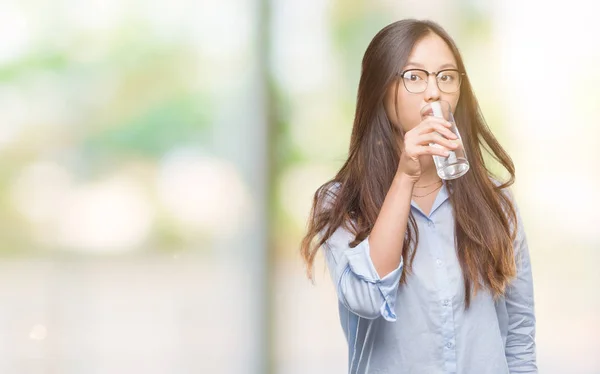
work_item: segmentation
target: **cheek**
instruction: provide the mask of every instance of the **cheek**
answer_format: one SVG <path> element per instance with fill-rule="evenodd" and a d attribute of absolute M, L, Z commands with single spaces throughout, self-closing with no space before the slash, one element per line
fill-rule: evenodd
<path fill-rule="evenodd" d="M 459 95 L 454 95 L 450 96 L 444 96 L 440 99 L 447 101 L 450 105 L 452 109 L 452 110 L 454 113 L 456 109 L 458 104 L 459 99 Z"/>
<path fill-rule="evenodd" d="M 399 114 L 400 124 L 405 132 L 409 131 L 416 126 L 421 122 L 420 113 L 422 99 L 419 95 L 411 94 L 407 92 L 399 92 L 398 103 L 398 110 Z"/>
<path fill-rule="evenodd" d="M 395 87 L 397 86 L 393 85 L 387 90 L 384 105 L 386 114 L 391 123 L 397 128 L 400 128 L 399 120 L 401 121 L 402 116 L 401 115 L 401 110 L 399 106 L 396 101 L 397 97 L 399 99 L 400 92 L 396 93 Z"/>

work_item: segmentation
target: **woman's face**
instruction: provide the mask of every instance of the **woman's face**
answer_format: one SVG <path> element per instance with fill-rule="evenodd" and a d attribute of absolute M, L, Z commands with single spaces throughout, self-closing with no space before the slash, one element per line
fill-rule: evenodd
<path fill-rule="evenodd" d="M 390 85 L 385 95 L 384 104 L 387 116 L 395 127 L 406 132 L 418 125 L 421 121 L 420 111 L 428 103 L 439 100 L 447 101 L 454 112 L 459 99 L 460 90 L 454 93 L 444 93 L 439 90 L 435 75 L 429 75 L 427 87 L 423 93 L 412 93 L 407 91 L 401 77 Z M 429 33 L 414 46 L 406 65 L 402 67 L 402 71 L 413 68 L 425 70 L 429 72 L 438 72 L 444 69 L 458 69 L 453 53 L 444 40 L 434 33 Z M 394 103 L 396 89 L 397 91 L 397 103 Z M 397 108 L 397 116 L 394 108 L 395 104 Z"/>

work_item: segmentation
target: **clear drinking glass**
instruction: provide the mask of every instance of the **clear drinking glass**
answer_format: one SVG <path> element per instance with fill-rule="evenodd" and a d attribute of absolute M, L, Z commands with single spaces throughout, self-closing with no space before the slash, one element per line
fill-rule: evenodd
<path fill-rule="evenodd" d="M 459 147 L 454 150 L 447 149 L 450 153 L 448 157 L 444 157 L 433 155 L 433 159 L 435 164 L 438 176 L 445 180 L 450 180 L 458 178 L 464 175 L 469 169 L 469 164 L 463 144 L 462 139 L 458 131 L 449 102 L 443 101 L 437 101 L 427 104 L 421 111 L 421 118 L 423 119 L 427 116 L 433 116 L 443 118 L 452 124 L 450 129 L 459 139 L 450 140 L 458 143 Z M 429 146 L 444 148 L 443 146 L 433 143 Z"/>

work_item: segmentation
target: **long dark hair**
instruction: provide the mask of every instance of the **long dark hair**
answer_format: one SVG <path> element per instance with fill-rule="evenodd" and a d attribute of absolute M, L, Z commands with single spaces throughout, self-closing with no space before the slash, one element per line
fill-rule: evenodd
<path fill-rule="evenodd" d="M 467 71 L 456 44 L 443 28 L 434 22 L 409 19 L 393 23 L 384 28 L 373 38 L 364 55 L 358 91 L 356 109 L 347 160 L 334 178 L 320 187 L 315 193 L 306 234 L 301 243 L 301 254 L 307 266 L 308 276 L 312 278 L 312 268 L 317 251 L 341 225 L 356 235 L 350 246 L 355 246 L 370 234 L 397 169 L 400 151 L 396 138 L 397 131 L 386 115 L 383 102 L 388 86 L 397 82 L 399 70 L 405 65 L 414 45 L 431 32 L 442 38 L 453 52 L 460 71 Z M 459 101 L 454 114 L 470 163 L 470 171 L 462 177 L 448 182 L 451 203 L 455 219 L 455 242 L 465 284 L 465 308 L 469 307 L 472 294 L 484 287 L 497 297 L 504 294 L 507 284 L 516 274 L 513 244 L 516 233 L 516 212 L 509 196 L 501 190 L 514 183 L 514 166 L 512 160 L 498 142 L 486 124 L 466 74 L 461 85 Z M 418 229 L 412 211 L 409 217 L 409 224 L 402 251 L 406 264 L 400 283 L 406 283 L 406 274 L 410 274 L 418 243 Z M 510 177 L 503 183 L 495 183 L 491 172 L 486 166 L 483 156 L 483 149 L 506 169 Z"/>

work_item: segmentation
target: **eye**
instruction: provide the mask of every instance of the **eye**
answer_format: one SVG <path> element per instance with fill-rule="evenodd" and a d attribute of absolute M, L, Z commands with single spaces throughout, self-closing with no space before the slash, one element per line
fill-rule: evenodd
<path fill-rule="evenodd" d="M 438 82 L 447 84 L 451 84 L 455 83 L 459 81 L 459 76 L 458 72 L 454 71 L 443 71 L 441 72 L 440 72 L 437 78 Z"/>
<path fill-rule="evenodd" d="M 412 82 L 417 82 L 423 80 L 423 78 L 420 73 L 421 72 L 409 71 L 408 71 L 403 74 L 404 79 L 405 79 Z"/>

